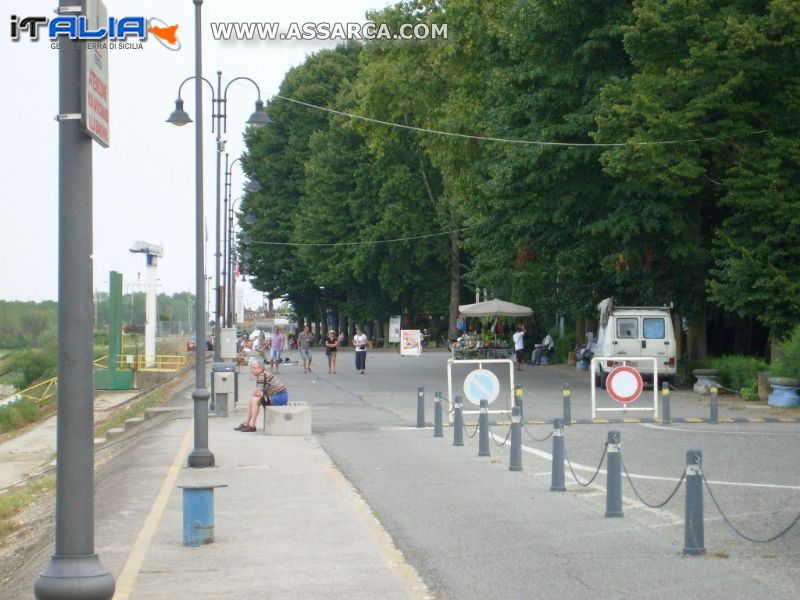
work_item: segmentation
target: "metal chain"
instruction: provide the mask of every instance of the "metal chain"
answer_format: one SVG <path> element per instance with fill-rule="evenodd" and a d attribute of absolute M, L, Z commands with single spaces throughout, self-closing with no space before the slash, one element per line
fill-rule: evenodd
<path fill-rule="evenodd" d="M 473 434 L 470 434 L 468 429 L 466 423 L 463 423 L 463 428 L 465 432 L 469 438 L 474 438 L 478 431 L 480 423 L 477 424 L 474 429 L 472 433 Z"/>
<path fill-rule="evenodd" d="M 525 426 L 526 425 L 522 424 L 522 428 L 525 432 L 533 441 L 538 442 L 544 442 L 550 439 L 553 435 L 554 431 L 552 429 L 549 434 L 543 438 L 538 438 L 532 435 Z"/>
<path fill-rule="evenodd" d="M 507 435 L 506 436 L 502 443 L 497 443 L 494 435 L 491 428 L 491 423 L 489 426 L 489 431 L 490 437 L 492 440 L 496 445 L 501 447 L 505 445 L 510 437 L 511 430 L 511 426 L 509 426 Z"/>
<path fill-rule="evenodd" d="M 708 481 L 706 478 L 704 473 L 702 473 L 703 481 L 711 499 L 725 522 L 735 533 L 744 539 L 751 542 L 760 544 L 772 542 L 783 536 L 791 530 L 800 520 L 800 514 L 797 515 L 787 527 L 771 537 L 764 539 L 755 539 L 743 533 L 735 527 L 721 508 L 711 489 Z"/>
<path fill-rule="evenodd" d="M 568 456 L 566 443 L 566 439 L 564 439 L 564 453 L 566 461 L 574 479 L 580 486 L 587 487 L 593 482 L 599 473 L 607 453 L 608 444 L 606 443 L 599 463 L 597 469 L 588 482 L 582 482 L 576 475 L 570 460 Z"/>
<path fill-rule="evenodd" d="M 657 509 L 661 508 L 668 504 L 679 490 L 685 479 L 686 475 L 686 471 L 684 470 L 675 488 L 663 502 L 656 504 L 650 504 L 640 495 L 633 482 L 627 470 L 623 459 L 621 449 L 620 452 L 620 461 L 626 477 L 635 496 L 646 506 L 650 508 Z"/>

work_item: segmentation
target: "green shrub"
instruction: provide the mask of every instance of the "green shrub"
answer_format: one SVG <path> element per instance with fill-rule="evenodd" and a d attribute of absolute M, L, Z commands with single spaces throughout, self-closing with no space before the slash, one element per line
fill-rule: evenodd
<path fill-rule="evenodd" d="M 775 370 L 778 374 L 789 377 L 800 378 L 800 324 L 793 331 L 789 339 L 781 345 L 781 349 L 783 356 L 781 363 L 775 365 Z"/>
<path fill-rule="evenodd" d="M 40 379 L 54 377 L 57 372 L 57 353 L 53 350 L 26 350 L 15 356 L 10 365 L 11 370 L 22 372 L 22 379 L 17 387 L 21 389 L 28 387 Z"/>
<path fill-rule="evenodd" d="M 575 348 L 576 343 L 575 340 L 575 333 L 571 331 L 568 331 L 562 336 L 555 338 L 555 362 L 564 363 L 568 363 L 568 358 Z"/>
<path fill-rule="evenodd" d="M 769 366 L 764 362 L 754 357 L 730 355 L 717 358 L 712 358 L 704 361 L 701 367 L 699 362 L 694 364 L 693 368 L 710 368 L 719 370 L 718 381 L 721 386 L 737 391 L 747 388 L 757 389 L 758 372 L 769 371 Z"/>
<path fill-rule="evenodd" d="M 37 405 L 34 401 L 27 399 L 23 399 L 0 408 L 0 432 L 4 433 L 8 431 L 16 429 L 36 420 L 39 415 L 39 409 Z"/>

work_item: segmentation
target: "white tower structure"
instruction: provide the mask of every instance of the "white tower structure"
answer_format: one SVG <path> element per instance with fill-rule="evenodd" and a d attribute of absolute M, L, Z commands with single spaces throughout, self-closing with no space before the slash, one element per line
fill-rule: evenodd
<path fill-rule="evenodd" d="M 157 309 L 157 271 L 158 257 L 163 256 L 163 246 L 140 241 L 136 241 L 130 249 L 131 253 L 144 253 L 146 257 L 146 263 L 147 269 L 146 273 L 147 289 L 146 293 L 145 332 L 145 367 L 154 367 L 156 360 L 156 339 Z"/>

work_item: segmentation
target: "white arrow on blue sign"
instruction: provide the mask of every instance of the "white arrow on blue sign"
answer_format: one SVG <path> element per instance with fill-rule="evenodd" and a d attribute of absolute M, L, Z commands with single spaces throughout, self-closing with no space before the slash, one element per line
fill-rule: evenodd
<path fill-rule="evenodd" d="M 480 400 L 485 399 L 490 404 L 499 397 L 500 387 L 500 383 L 496 375 L 490 371 L 483 369 L 475 369 L 466 376 L 463 387 L 464 393 L 468 400 L 476 405 L 480 405 Z"/>

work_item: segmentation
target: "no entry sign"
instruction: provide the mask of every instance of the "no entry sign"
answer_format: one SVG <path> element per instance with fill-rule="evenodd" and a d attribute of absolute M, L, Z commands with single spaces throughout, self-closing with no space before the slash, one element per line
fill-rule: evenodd
<path fill-rule="evenodd" d="M 643 381 L 639 371 L 629 366 L 625 365 L 614 368 L 608 375 L 606 384 L 609 395 L 615 400 L 622 403 L 628 403 L 634 401 L 640 396 L 643 389 Z"/>

